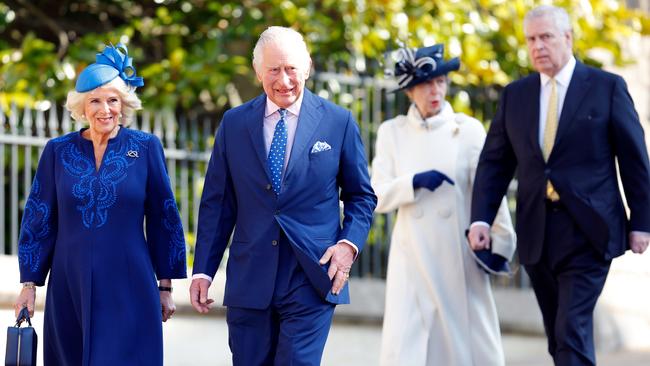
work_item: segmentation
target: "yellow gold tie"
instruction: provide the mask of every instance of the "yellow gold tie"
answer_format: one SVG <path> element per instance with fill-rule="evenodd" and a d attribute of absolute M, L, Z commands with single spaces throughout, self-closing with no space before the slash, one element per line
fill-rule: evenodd
<path fill-rule="evenodd" d="M 558 126 L 558 120 L 557 116 L 558 108 L 557 93 L 556 80 L 552 78 L 550 79 L 551 87 L 551 92 L 548 105 L 547 112 L 543 143 L 543 153 L 545 161 L 547 161 L 553 148 L 555 138 Z M 550 181 L 548 179 L 546 192 L 547 198 L 553 201 L 559 200 L 559 196 Z"/>

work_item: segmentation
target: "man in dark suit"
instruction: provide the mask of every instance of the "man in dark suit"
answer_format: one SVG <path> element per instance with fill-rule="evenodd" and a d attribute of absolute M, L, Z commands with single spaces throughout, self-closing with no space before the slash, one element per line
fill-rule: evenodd
<path fill-rule="evenodd" d="M 228 259 L 224 304 L 227 308 L 230 347 L 235 365 L 319 365 L 335 305 L 349 303 L 347 280 L 351 265 L 367 239 L 376 199 L 369 182 L 366 157 L 356 122 L 350 112 L 319 97 L 304 88 L 311 66 L 311 60 L 302 36 L 289 28 L 271 27 L 262 33 L 254 51 L 253 64 L 265 93 L 244 104 L 226 112 L 217 133 L 213 153 L 209 163 L 199 213 L 198 232 L 190 296 L 192 304 L 199 313 L 207 313 L 212 302 L 206 294 L 233 232 Z M 343 202 L 342 222 L 339 200 Z"/>
<path fill-rule="evenodd" d="M 624 81 L 619 76 L 589 67 L 575 60 L 572 51 L 572 32 L 568 14 L 563 9 L 551 6 L 540 6 L 527 14 L 524 20 L 524 30 L 532 63 L 538 72 L 509 84 L 504 90 L 480 158 L 474 188 L 469 239 L 474 250 L 489 247 L 489 227 L 516 169 L 518 182 L 516 225 L 520 260 L 530 277 L 543 316 L 549 351 L 556 365 L 595 365 L 595 354 L 593 340 L 593 311 L 604 284 L 612 259 L 624 253 L 627 248 L 638 254 L 644 252 L 650 239 L 650 173 L 643 131 Z M 626 214 L 617 179 L 617 166 L 630 211 L 629 219 Z"/>

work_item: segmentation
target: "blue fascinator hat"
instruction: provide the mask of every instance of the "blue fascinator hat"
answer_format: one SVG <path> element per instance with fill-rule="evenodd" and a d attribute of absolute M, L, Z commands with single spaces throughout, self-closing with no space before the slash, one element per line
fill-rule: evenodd
<path fill-rule="evenodd" d="M 401 48 L 388 54 L 387 58 L 389 61 L 388 65 L 394 65 L 394 70 L 387 69 L 386 74 L 395 76 L 399 86 L 392 92 L 410 88 L 416 85 L 430 80 L 436 77 L 459 69 L 460 65 L 460 61 L 458 57 L 445 61 L 444 58 L 444 44 L 437 44 L 432 46 L 417 49 L 413 48 Z"/>
<path fill-rule="evenodd" d="M 95 63 L 88 65 L 80 74 L 76 82 L 75 90 L 78 92 L 88 92 L 109 82 L 119 76 L 128 85 L 134 88 L 144 86 L 143 78 L 136 76 L 136 70 L 132 64 L 132 58 L 128 56 L 128 50 L 126 46 L 120 43 L 115 47 L 111 45 L 107 45 L 103 51 L 97 54 Z"/>

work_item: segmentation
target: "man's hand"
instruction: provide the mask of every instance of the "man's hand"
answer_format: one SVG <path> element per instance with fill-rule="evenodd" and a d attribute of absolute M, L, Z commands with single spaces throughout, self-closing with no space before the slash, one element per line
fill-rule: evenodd
<path fill-rule="evenodd" d="M 633 231 L 629 233 L 630 250 L 631 249 L 633 253 L 641 254 L 645 252 L 650 242 L 650 233 L 638 231 Z"/>
<path fill-rule="evenodd" d="M 208 313 L 214 300 L 208 298 L 208 290 L 210 286 L 210 282 L 206 279 L 202 278 L 197 278 L 192 280 L 189 291 L 190 291 L 190 300 L 192 305 L 196 311 L 202 314 Z"/>
<path fill-rule="evenodd" d="M 333 294 L 338 295 L 349 277 L 349 272 L 354 260 L 355 253 L 353 248 L 348 243 L 341 242 L 329 247 L 321 258 L 319 263 L 323 265 L 329 262 L 328 275 L 333 282 L 331 290 Z"/>
<path fill-rule="evenodd" d="M 474 225 L 469 228 L 468 238 L 470 245 L 473 250 L 477 250 L 488 249 L 490 248 L 490 233 L 489 235 L 490 228 L 486 226 L 482 225 Z"/>
<path fill-rule="evenodd" d="M 27 307 L 29 312 L 29 316 L 32 317 L 34 316 L 35 300 L 35 288 L 31 288 L 23 287 L 14 304 L 15 314 L 17 318 L 22 308 Z"/>

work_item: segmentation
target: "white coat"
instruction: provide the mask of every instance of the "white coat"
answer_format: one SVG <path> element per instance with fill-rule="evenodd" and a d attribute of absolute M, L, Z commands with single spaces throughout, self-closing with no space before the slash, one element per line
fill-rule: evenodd
<path fill-rule="evenodd" d="M 401 115 L 382 124 L 377 132 L 376 153 L 372 163 L 372 185 L 378 197 L 377 211 L 386 213 L 398 209 L 392 237 L 388 265 L 385 309 L 380 360 L 380 365 L 429 365 L 478 366 L 505 365 L 497 315 L 488 276 L 471 257 L 464 233 L 469 226 L 473 180 L 480 152 L 486 135 L 483 126 L 476 120 L 463 114 L 456 114 L 446 102 L 440 113 L 423 121 L 415 105 L 411 106 L 407 115 Z M 511 259 L 515 249 L 515 235 L 504 198 L 491 230 L 493 250 Z M 413 189 L 412 182 L 414 174 L 435 169 L 447 175 L 455 182 L 453 186 L 445 182 L 433 192 L 426 189 Z"/>

